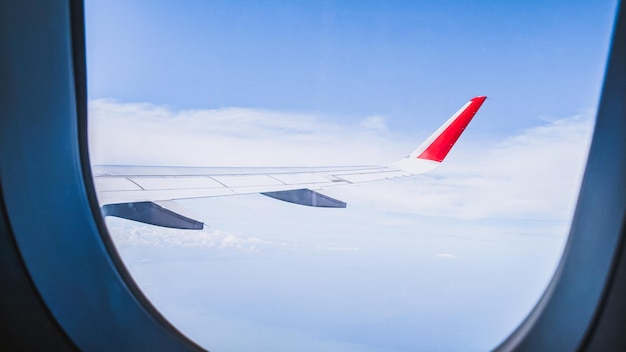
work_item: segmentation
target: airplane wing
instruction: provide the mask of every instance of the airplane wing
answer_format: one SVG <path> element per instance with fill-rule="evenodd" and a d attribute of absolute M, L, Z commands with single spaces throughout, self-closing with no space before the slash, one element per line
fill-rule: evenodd
<path fill-rule="evenodd" d="M 189 229 L 203 229 L 203 223 L 185 215 L 185 210 L 179 207 L 173 200 L 258 193 L 280 200 L 297 204 L 318 207 L 345 208 L 346 203 L 316 192 L 327 187 L 417 175 L 432 170 L 441 163 L 485 100 L 486 96 L 478 96 L 469 101 L 451 117 L 434 133 L 407 157 L 385 166 L 296 167 L 284 168 L 221 168 L 142 166 L 102 165 L 93 167 L 94 183 L 104 215 L 115 216 L 160 226 Z"/>

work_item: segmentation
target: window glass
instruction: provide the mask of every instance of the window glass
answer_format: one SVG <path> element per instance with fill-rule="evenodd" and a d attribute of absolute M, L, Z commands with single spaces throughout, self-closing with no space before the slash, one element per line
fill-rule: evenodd
<path fill-rule="evenodd" d="M 615 1 L 519 2 L 450 1 L 446 2 L 380 1 L 363 2 L 213 1 L 162 2 L 89 0 L 86 6 L 90 149 L 96 175 L 99 165 L 137 165 L 219 167 L 221 175 L 249 172 L 248 168 L 386 165 L 407 155 L 473 96 L 485 95 L 489 97 L 443 163 L 435 170 L 418 176 L 332 187 L 315 191 L 347 203 L 346 209 L 310 207 L 280 201 L 258 193 L 179 200 L 175 204 L 206 224 L 202 230 L 171 229 L 109 216 L 105 218 L 115 244 L 131 274 L 151 302 L 185 334 L 212 351 L 323 351 L 487 350 L 495 347 L 519 324 L 539 298 L 553 274 L 565 244 L 590 139 L 615 6 Z"/>

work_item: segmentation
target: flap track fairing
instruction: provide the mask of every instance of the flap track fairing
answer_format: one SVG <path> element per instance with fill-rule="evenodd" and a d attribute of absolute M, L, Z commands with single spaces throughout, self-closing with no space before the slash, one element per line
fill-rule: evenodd
<path fill-rule="evenodd" d="M 179 229 L 190 229 L 199 230 L 203 229 L 204 223 L 185 216 L 173 211 L 153 202 L 145 201 L 147 202 L 137 202 L 127 203 L 109 204 L 102 206 L 102 212 L 103 216 L 113 216 L 153 225 Z"/>
<path fill-rule="evenodd" d="M 315 207 L 338 208 L 346 208 L 346 203 L 336 199 L 308 189 L 295 189 L 297 190 L 292 190 L 272 192 L 265 192 L 260 194 L 276 199 L 291 203 Z"/>

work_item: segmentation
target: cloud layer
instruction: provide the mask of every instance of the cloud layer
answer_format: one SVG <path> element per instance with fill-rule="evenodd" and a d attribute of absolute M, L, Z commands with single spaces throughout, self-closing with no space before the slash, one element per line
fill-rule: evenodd
<path fill-rule="evenodd" d="M 259 251 L 261 246 L 284 245 L 284 243 L 276 243 L 259 239 L 255 237 L 242 237 L 235 234 L 217 229 L 210 229 L 206 227 L 202 230 L 190 230 L 184 231 L 142 224 L 108 216 L 106 219 L 107 226 L 114 241 L 118 247 L 143 245 L 162 247 L 172 247 L 215 248 L 230 249 L 254 252 Z"/>
<path fill-rule="evenodd" d="M 395 145 L 386 145 L 384 119 L 376 116 L 364 117 L 361 126 L 347 126 L 325 120 L 313 114 L 291 113 L 235 108 L 172 111 L 164 107 L 147 104 L 126 104 L 107 99 L 101 99 L 90 102 L 90 135 L 92 160 L 94 164 L 114 163 L 202 166 L 309 166 L 335 165 L 347 162 L 354 165 L 385 162 L 385 157 Z M 404 156 L 405 151 L 396 152 L 395 159 Z"/>

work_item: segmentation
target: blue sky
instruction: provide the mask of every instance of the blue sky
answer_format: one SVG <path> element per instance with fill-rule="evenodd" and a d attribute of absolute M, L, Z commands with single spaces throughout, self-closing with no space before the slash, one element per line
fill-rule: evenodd
<path fill-rule="evenodd" d="M 393 128 L 414 128 L 416 119 L 430 128 L 436 127 L 438 119 L 449 114 L 449 109 L 476 95 L 489 95 L 490 113 L 476 128 L 487 133 L 509 133 L 535 124 L 540 117 L 570 116 L 588 108 L 593 108 L 597 102 L 613 15 L 614 1 L 529 1 L 509 3 L 494 1 L 344 1 L 291 2 L 217 1 L 158 2 L 148 1 L 92 1 L 87 4 L 88 40 L 98 45 L 90 46 L 90 97 L 113 97 L 126 101 L 142 101 L 182 108 L 213 108 L 234 106 L 337 114 L 347 119 L 371 113 L 388 115 Z"/>
<path fill-rule="evenodd" d="M 434 350 L 486 350 L 494 347 L 524 318 L 550 279 L 564 245 L 592 127 L 610 35 L 615 1 L 490 2 L 468 1 L 423 2 L 405 1 L 286 2 L 198 1 L 174 2 L 136 1 L 88 1 L 86 6 L 91 155 L 93 163 L 232 166 L 296 166 L 384 164 L 405 156 L 472 96 L 487 95 L 488 100 L 441 167 L 421 177 L 323 190 L 324 194 L 346 201 L 349 208 L 337 211 L 296 206 L 256 195 L 181 201 L 209 226 L 201 232 L 174 231 L 116 219 L 107 219 L 124 261 L 150 300 L 181 330 L 212 351 L 281 350 L 393 351 Z"/>

